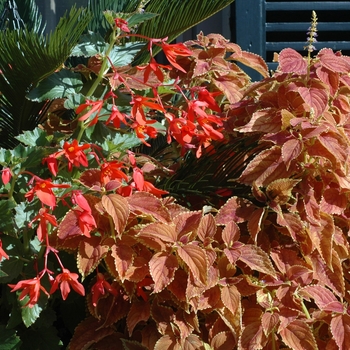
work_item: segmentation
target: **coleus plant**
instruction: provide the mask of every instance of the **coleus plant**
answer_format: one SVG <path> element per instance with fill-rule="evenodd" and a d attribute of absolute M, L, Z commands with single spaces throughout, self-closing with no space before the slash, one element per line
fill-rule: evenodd
<path fill-rule="evenodd" d="M 92 33 L 83 38 L 72 54 L 87 57 L 87 63 L 64 68 L 42 82 L 28 94 L 28 98 L 39 101 L 52 100 L 75 112 L 74 120 L 64 120 L 54 110 L 42 126 L 17 137 L 21 144 L 12 150 L 0 150 L 2 169 L 1 278 L 4 310 L 9 310 L 4 337 L 17 345 L 40 332 L 41 338 L 58 348 L 60 340 L 60 325 L 72 330 L 78 322 L 69 324 L 74 306 L 81 317 L 69 342 L 69 349 L 317 349 L 347 349 L 349 336 L 348 291 L 348 190 L 347 159 L 349 140 L 347 130 L 350 59 L 325 48 L 314 57 L 305 57 L 287 48 L 278 55 L 279 69 L 270 77 L 263 59 L 216 35 L 198 35 L 197 40 L 170 45 L 164 38 L 146 38 L 151 56 L 147 64 L 134 67 L 130 65 L 141 45 L 127 40 L 133 37 L 132 26 L 149 16 L 107 13 L 112 32 L 109 43 Z M 188 205 L 177 203 L 165 184 L 184 166 L 189 151 L 199 159 L 214 160 L 220 149 L 217 144 L 227 144 L 227 157 L 238 157 L 237 168 L 245 167 L 239 175 L 232 178 L 226 169 L 230 191 L 221 188 L 222 198 L 214 204 L 194 211 L 188 197 Z M 265 78 L 255 83 L 232 61 L 238 61 L 260 72 Z M 162 48 L 170 64 L 161 66 L 151 54 L 154 44 Z M 151 153 L 158 139 L 165 140 L 162 152 Z M 234 189 L 246 185 L 246 193 L 237 196 Z M 257 140 L 245 148 L 244 140 Z M 87 316 L 80 301 L 86 299 Z"/>

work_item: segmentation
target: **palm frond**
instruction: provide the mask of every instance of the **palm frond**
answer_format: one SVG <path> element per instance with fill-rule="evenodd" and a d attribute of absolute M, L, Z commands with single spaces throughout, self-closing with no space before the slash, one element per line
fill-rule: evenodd
<path fill-rule="evenodd" d="M 43 105 L 29 101 L 24 96 L 41 80 L 51 74 L 61 66 L 69 56 L 73 48 L 91 20 L 91 16 L 86 9 L 78 9 L 74 7 L 71 11 L 62 17 L 54 32 L 49 35 L 44 36 L 33 29 L 13 30 L 8 29 L 0 33 L 0 69 L 2 73 L 0 77 L 0 147 L 12 147 L 15 142 L 14 136 L 18 135 L 21 131 L 33 129 L 37 125 Z"/>
<path fill-rule="evenodd" d="M 143 23 L 138 30 L 137 33 L 150 38 L 163 38 L 168 37 L 169 42 L 175 39 L 184 32 L 218 12 L 233 2 L 235 0 L 165 0 L 152 0 L 145 6 L 145 11 L 158 14 L 160 15 L 149 21 Z M 147 59 L 147 53 L 143 52 L 137 59 L 136 63 L 140 63 Z M 156 53 L 161 49 L 158 47 L 154 47 L 154 53 Z"/>

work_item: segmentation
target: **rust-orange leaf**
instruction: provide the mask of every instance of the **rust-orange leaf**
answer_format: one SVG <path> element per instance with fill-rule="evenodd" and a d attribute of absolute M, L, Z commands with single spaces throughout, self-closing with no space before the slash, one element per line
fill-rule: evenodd
<path fill-rule="evenodd" d="M 119 244 L 117 245 L 113 245 L 111 250 L 111 254 L 114 259 L 114 264 L 117 271 L 119 275 L 120 280 L 123 282 L 126 276 L 126 274 L 129 269 L 133 264 L 134 258 L 134 253 L 133 249 L 129 246 L 123 244 Z"/>
<path fill-rule="evenodd" d="M 240 300 L 241 296 L 237 289 L 234 285 L 228 285 L 230 286 L 225 286 L 221 287 L 221 299 L 226 308 L 233 314 L 237 314 L 236 313 L 240 306 Z"/>
<path fill-rule="evenodd" d="M 154 293 L 158 293 L 162 291 L 166 287 L 174 280 L 175 273 L 178 268 L 178 262 L 176 256 L 169 252 L 158 252 L 152 257 L 149 263 L 150 273 L 154 282 Z"/>
<path fill-rule="evenodd" d="M 207 256 L 204 250 L 198 246 L 190 243 L 182 246 L 178 246 L 176 251 L 178 255 L 181 259 L 188 267 L 195 277 L 201 284 L 206 285 L 208 276 L 207 277 L 208 271 L 208 265 Z"/>
<path fill-rule="evenodd" d="M 287 346 L 294 350 L 314 350 L 318 348 L 315 339 L 311 330 L 309 326 L 305 321 L 301 320 L 294 320 L 283 329 L 280 332 L 282 339 Z"/>
<path fill-rule="evenodd" d="M 92 238 L 82 240 L 79 245 L 77 259 L 77 265 L 81 274 L 84 278 L 92 272 L 93 272 L 96 267 L 103 258 L 107 255 L 109 248 L 107 245 L 101 245 L 101 237 L 90 237 Z"/>
<path fill-rule="evenodd" d="M 130 213 L 129 206 L 127 200 L 123 197 L 117 194 L 102 195 L 102 204 L 107 213 L 110 215 L 114 223 L 115 229 L 120 236 L 123 233 Z"/>
<path fill-rule="evenodd" d="M 341 315 L 337 315 L 332 318 L 330 328 L 335 341 L 338 346 L 338 350 L 346 350 L 350 349 L 350 316 L 347 314 L 339 314 Z"/>
<path fill-rule="evenodd" d="M 145 322 L 149 319 L 150 315 L 150 303 L 143 300 L 133 300 L 132 304 L 126 319 L 127 326 L 129 334 L 130 338 L 131 337 L 134 329 L 137 324 L 142 321 L 146 321 Z"/>
<path fill-rule="evenodd" d="M 276 271 L 275 271 L 267 253 L 261 248 L 257 246 L 248 244 L 240 248 L 241 254 L 239 258 L 242 262 L 246 263 L 251 269 L 257 271 L 276 277 Z"/>

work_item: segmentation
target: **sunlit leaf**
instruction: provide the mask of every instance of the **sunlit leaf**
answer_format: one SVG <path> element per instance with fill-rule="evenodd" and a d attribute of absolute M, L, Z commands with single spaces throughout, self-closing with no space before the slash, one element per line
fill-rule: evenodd
<path fill-rule="evenodd" d="M 330 328 L 335 341 L 338 346 L 338 350 L 346 350 L 350 348 L 350 316 L 347 314 L 338 314 L 340 315 L 336 315 L 332 318 Z"/>
<path fill-rule="evenodd" d="M 150 303 L 146 302 L 142 300 L 134 300 L 132 304 L 129 312 L 126 319 L 129 335 L 131 338 L 134 329 L 137 324 L 142 321 L 146 322 L 149 319 L 150 315 Z"/>
<path fill-rule="evenodd" d="M 278 56 L 279 66 L 279 70 L 280 70 L 284 73 L 288 73 L 307 74 L 307 61 L 302 57 L 303 56 L 293 49 L 289 48 L 286 48 L 281 51 Z"/>
<path fill-rule="evenodd" d="M 176 256 L 170 253 L 166 252 L 158 252 L 152 257 L 149 263 L 150 273 L 154 282 L 154 293 L 158 293 L 162 291 L 166 287 L 174 280 L 175 273 L 179 265 Z"/>

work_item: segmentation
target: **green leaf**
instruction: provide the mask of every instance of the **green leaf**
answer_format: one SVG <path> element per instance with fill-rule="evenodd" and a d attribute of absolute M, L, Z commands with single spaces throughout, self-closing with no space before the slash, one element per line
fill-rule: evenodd
<path fill-rule="evenodd" d="M 27 328 L 31 326 L 40 316 L 41 313 L 45 307 L 46 306 L 47 298 L 45 295 L 44 297 L 42 292 L 40 293 L 42 293 L 37 303 L 32 307 L 25 306 L 29 300 L 29 296 L 26 296 L 23 300 L 19 301 L 18 301 L 21 307 L 21 311 L 22 319 L 24 324 Z M 20 291 L 16 293 L 19 295 Z"/>
<path fill-rule="evenodd" d="M 159 15 L 155 13 L 146 12 L 142 13 L 136 13 L 129 17 L 127 21 L 128 23 L 128 27 L 131 28 L 131 27 L 140 24 L 157 16 Z"/>
<path fill-rule="evenodd" d="M 77 94 L 70 94 L 67 98 L 64 103 L 64 107 L 67 109 L 75 109 L 80 105 L 86 102 L 86 100 L 85 96 L 79 93 Z"/>
<path fill-rule="evenodd" d="M 43 130 L 39 128 L 37 128 L 31 131 L 25 131 L 21 134 L 17 136 L 16 135 L 16 139 L 23 143 L 24 145 L 31 146 L 45 146 L 49 144 L 49 142 L 46 137 L 47 137 L 47 133 Z"/>
<path fill-rule="evenodd" d="M 16 330 L 10 329 L 6 329 L 5 325 L 0 325 L 0 350 L 13 350 L 20 349 L 20 347 L 22 343 L 21 339 L 16 335 Z"/>
<path fill-rule="evenodd" d="M 79 39 L 79 43 L 75 46 L 71 54 L 71 56 L 75 56 L 79 57 L 82 56 L 87 57 L 91 57 L 104 52 L 108 46 L 105 41 L 101 35 L 97 33 L 89 32 L 88 34 L 84 35 Z"/>
<path fill-rule="evenodd" d="M 62 70 L 49 76 L 49 77 L 40 82 L 37 87 L 30 91 L 27 98 L 33 101 L 41 102 L 50 99 L 50 100 L 54 99 L 67 97 L 71 94 L 78 93 L 82 89 L 83 85 L 80 74 L 64 69 Z"/>
<path fill-rule="evenodd" d="M 0 211 L 1 215 L 0 226 L 0 232 L 5 232 L 12 231 L 14 227 L 13 216 L 12 208 L 13 210 L 17 204 L 12 200 L 1 200 L 0 203 Z"/>
<path fill-rule="evenodd" d="M 37 213 L 37 205 L 32 202 L 29 203 L 25 202 L 20 202 L 15 208 L 15 214 L 14 219 L 17 227 L 22 228 L 27 227 L 27 226 L 34 216 L 34 213 Z"/>
<path fill-rule="evenodd" d="M 16 258 L 11 258 L 8 260 L 2 260 L 0 264 L 0 269 L 8 275 L 6 276 L 0 276 L 0 283 L 9 283 L 19 276 L 19 275 L 22 271 L 24 265 L 23 261 Z"/>
<path fill-rule="evenodd" d="M 127 65 L 131 63 L 138 52 L 145 46 L 145 42 L 129 42 L 124 45 L 120 46 L 115 46 L 111 52 L 109 57 L 113 64 L 115 66 L 119 67 Z"/>
<path fill-rule="evenodd" d="M 0 278 L 8 276 L 8 274 L 1 270 L 0 271 Z"/>

